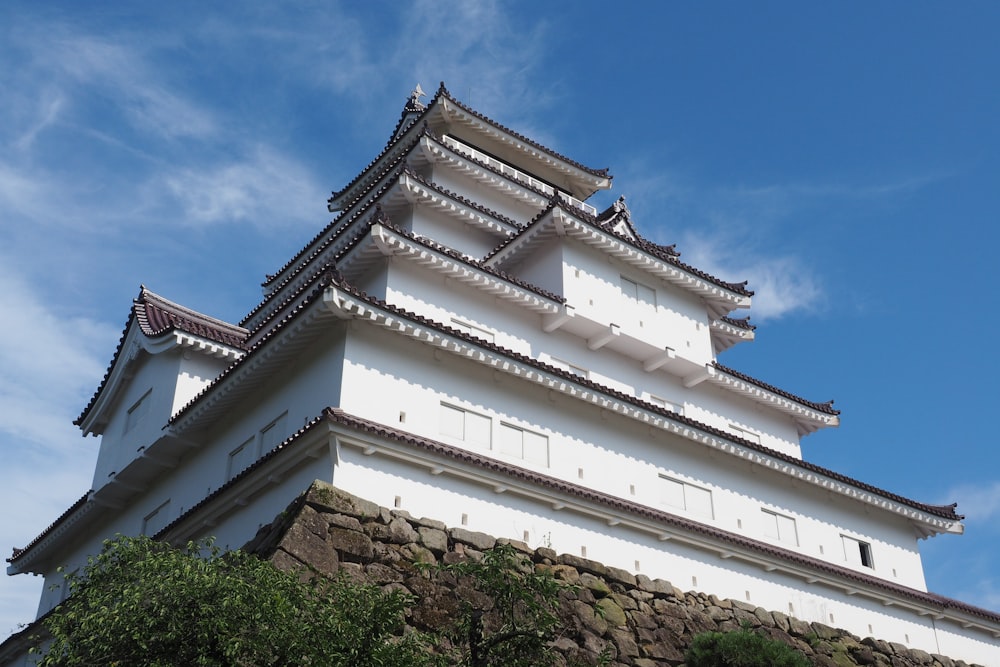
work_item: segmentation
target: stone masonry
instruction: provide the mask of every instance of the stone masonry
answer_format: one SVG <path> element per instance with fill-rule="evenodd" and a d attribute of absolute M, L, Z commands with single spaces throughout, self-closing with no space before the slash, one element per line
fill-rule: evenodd
<path fill-rule="evenodd" d="M 533 550 L 517 541 L 502 540 L 526 554 L 539 569 L 548 569 L 555 577 L 575 586 L 562 599 L 563 633 L 554 643 L 563 658 L 593 661 L 602 651 L 611 657 L 611 667 L 662 667 L 683 665 L 683 655 L 693 636 L 706 631 L 739 629 L 744 623 L 795 648 L 819 667 L 870 665 L 878 667 L 969 667 L 967 663 L 869 637 L 864 638 L 818 623 L 809 623 L 737 600 L 721 600 L 712 595 L 681 591 L 667 581 L 634 574 L 590 560 L 541 548 Z M 282 569 L 311 568 L 326 575 L 342 571 L 361 580 L 405 589 L 418 599 L 406 622 L 420 630 L 440 630 L 453 618 L 458 602 L 448 578 L 436 577 L 415 563 L 447 563 L 477 555 L 499 543 L 493 536 L 460 528 L 449 528 L 434 519 L 416 518 L 401 510 L 390 510 L 317 481 L 270 525 L 264 527 L 245 549 L 267 558 Z"/>

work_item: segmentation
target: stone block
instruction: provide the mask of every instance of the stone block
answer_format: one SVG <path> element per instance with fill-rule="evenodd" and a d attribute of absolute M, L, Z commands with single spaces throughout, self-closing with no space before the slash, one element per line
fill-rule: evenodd
<path fill-rule="evenodd" d="M 303 524 L 295 523 L 287 530 L 278 547 L 283 550 L 301 562 L 324 574 L 331 574 L 337 571 L 339 559 L 337 554 L 328 542 L 314 533 Z"/>
<path fill-rule="evenodd" d="M 444 554 L 448 549 L 448 538 L 447 534 L 444 530 L 433 527 L 421 525 L 417 529 L 420 544 L 434 553 L 439 556 Z"/>
<path fill-rule="evenodd" d="M 343 491 L 325 482 L 318 480 L 311 485 L 306 497 L 306 503 L 311 505 L 319 511 L 326 511 L 346 514 L 361 519 L 371 519 L 379 516 L 380 510 L 378 505 Z"/>
<path fill-rule="evenodd" d="M 611 597 L 606 597 L 597 601 L 596 606 L 599 615 L 601 615 L 610 627 L 625 627 L 627 620 L 625 612 Z"/>
<path fill-rule="evenodd" d="M 328 536 L 328 542 L 339 554 L 342 561 L 357 563 L 367 563 L 373 559 L 374 551 L 372 540 L 365 534 L 350 530 L 335 527 L 331 527 Z"/>
<path fill-rule="evenodd" d="M 496 539 L 488 534 L 480 532 L 472 531 L 462 528 L 451 528 L 449 532 L 452 539 L 456 542 L 472 546 L 475 550 L 484 551 L 493 548 L 496 543 Z"/>

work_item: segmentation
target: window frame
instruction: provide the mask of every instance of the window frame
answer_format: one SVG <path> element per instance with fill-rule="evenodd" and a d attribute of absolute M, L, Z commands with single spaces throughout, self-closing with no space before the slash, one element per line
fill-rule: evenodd
<path fill-rule="evenodd" d="M 660 482 L 660 503 L 680 510 L 694 517 L 714 520 L 714 497 L 710 488 L 691 483 L 666 473 L 658 473 L 658 478 Z M 666 497 L 664 482 L 680 485 L 681 495 L 683 502 L 683 506 L 669 501 Z M 697 509 L 698 503 L 694 502 L 694 497 L 688 491 L 704 493 L 708 501 L 708 512 L 704 513 Z"/>
<path fill-rule="evenodd" d="M 799 541 L 796 518 L 762 507 L 761 510 L 762 515 L 770 518 L 765 520 L 769 522 L 773 517 L 774 535 L 768 534 L 768 527 L 771 523 L 765 523 L 765 527 L 764 536 L 781 543 L 798 547 Z M 787 539 L 786 531 L 782 529 L 782 525 L 790 527 L 791 533 L 791 539 Z"/>

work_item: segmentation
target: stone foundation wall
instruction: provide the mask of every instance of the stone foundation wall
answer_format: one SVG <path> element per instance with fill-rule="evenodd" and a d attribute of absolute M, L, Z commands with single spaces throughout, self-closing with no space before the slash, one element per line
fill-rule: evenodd
<path fill-rule="evenodd" d="M 711 630 L 731 631 L 746 623 L 802 652 L 817 666 L 962 667 L 968 663 L 872 638 L 861 639 L 845 631 L 817 623 L 807 623 L 779 612 L 768 611 L 740 601 L 722 599 L 696 592 L 683 592 L 662 579 L 654 580 L 589 560 L 543 548 L 533 550 L 516 541 L 500 540 L 524 552 L 540 568 L 547 568 L 559 579 L 578 587 L 564 598 L 560 611 L 565 632 L 554 643 L 565 659 L 593 660 L 603 651 L 611 656 L 612 667 L 659 667 L 683 665 L 683 656 L 694 635 Z M 499 543 L 494 537 L 460 528 L 449 528 L 437 520 L 411 517 L 407 512 L 383 508 L 318 481 L 272 524 L 262 529 L 245 548 L 269 559 L 284 570 L 306 565 L 329 575 L 342 570 L 357 578 L 386 586 L 402 587 L 419 599 L 407 622 L 416 629 L 441 630 L 455 617 L 458 602 L 446 578 L 434 577 L 415 563 L 446 563 L 481 553 Z"/>

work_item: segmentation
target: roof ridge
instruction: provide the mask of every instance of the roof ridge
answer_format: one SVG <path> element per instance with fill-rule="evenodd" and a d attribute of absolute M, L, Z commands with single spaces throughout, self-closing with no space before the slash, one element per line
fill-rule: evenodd
<path fill-rule="evenodd" d="M 713 361 L 712 364 L 715 368 L 735 377 L 777 394 L 806 406 L 825 413 L 838 416 L 841 412 L 833 408 L 834 400 L 823 402 L 817 402 L 808 400 L 741 372 L 718 363 L 718 361 Z"/>
<path fill-rule="evenodd" d="M 176 314 L 185 316 L 210 325 L 225 329 L 237 334 L 241 333 L 245 335 L 247 331 L 245 328 L 208 315 L 177 303 L 149 290 L 143 284 L 140 289 L 140 295 L 132 301 L 136 307 L 147 304 Z"/>
<path fill-rule="evenodd" d="M 428 103 L 428 110 L 439 97 L 443 96 L 466 112 L 518 139 L 534 147 L 591 175 L 612 179 L 609 168 L 597 169 L 589 167 L 535 141 L 526 136 L 521 134 L 481 113 L 473 109 L 453 96 L 442 81 L 440 86 L 433 100 Z"/>

